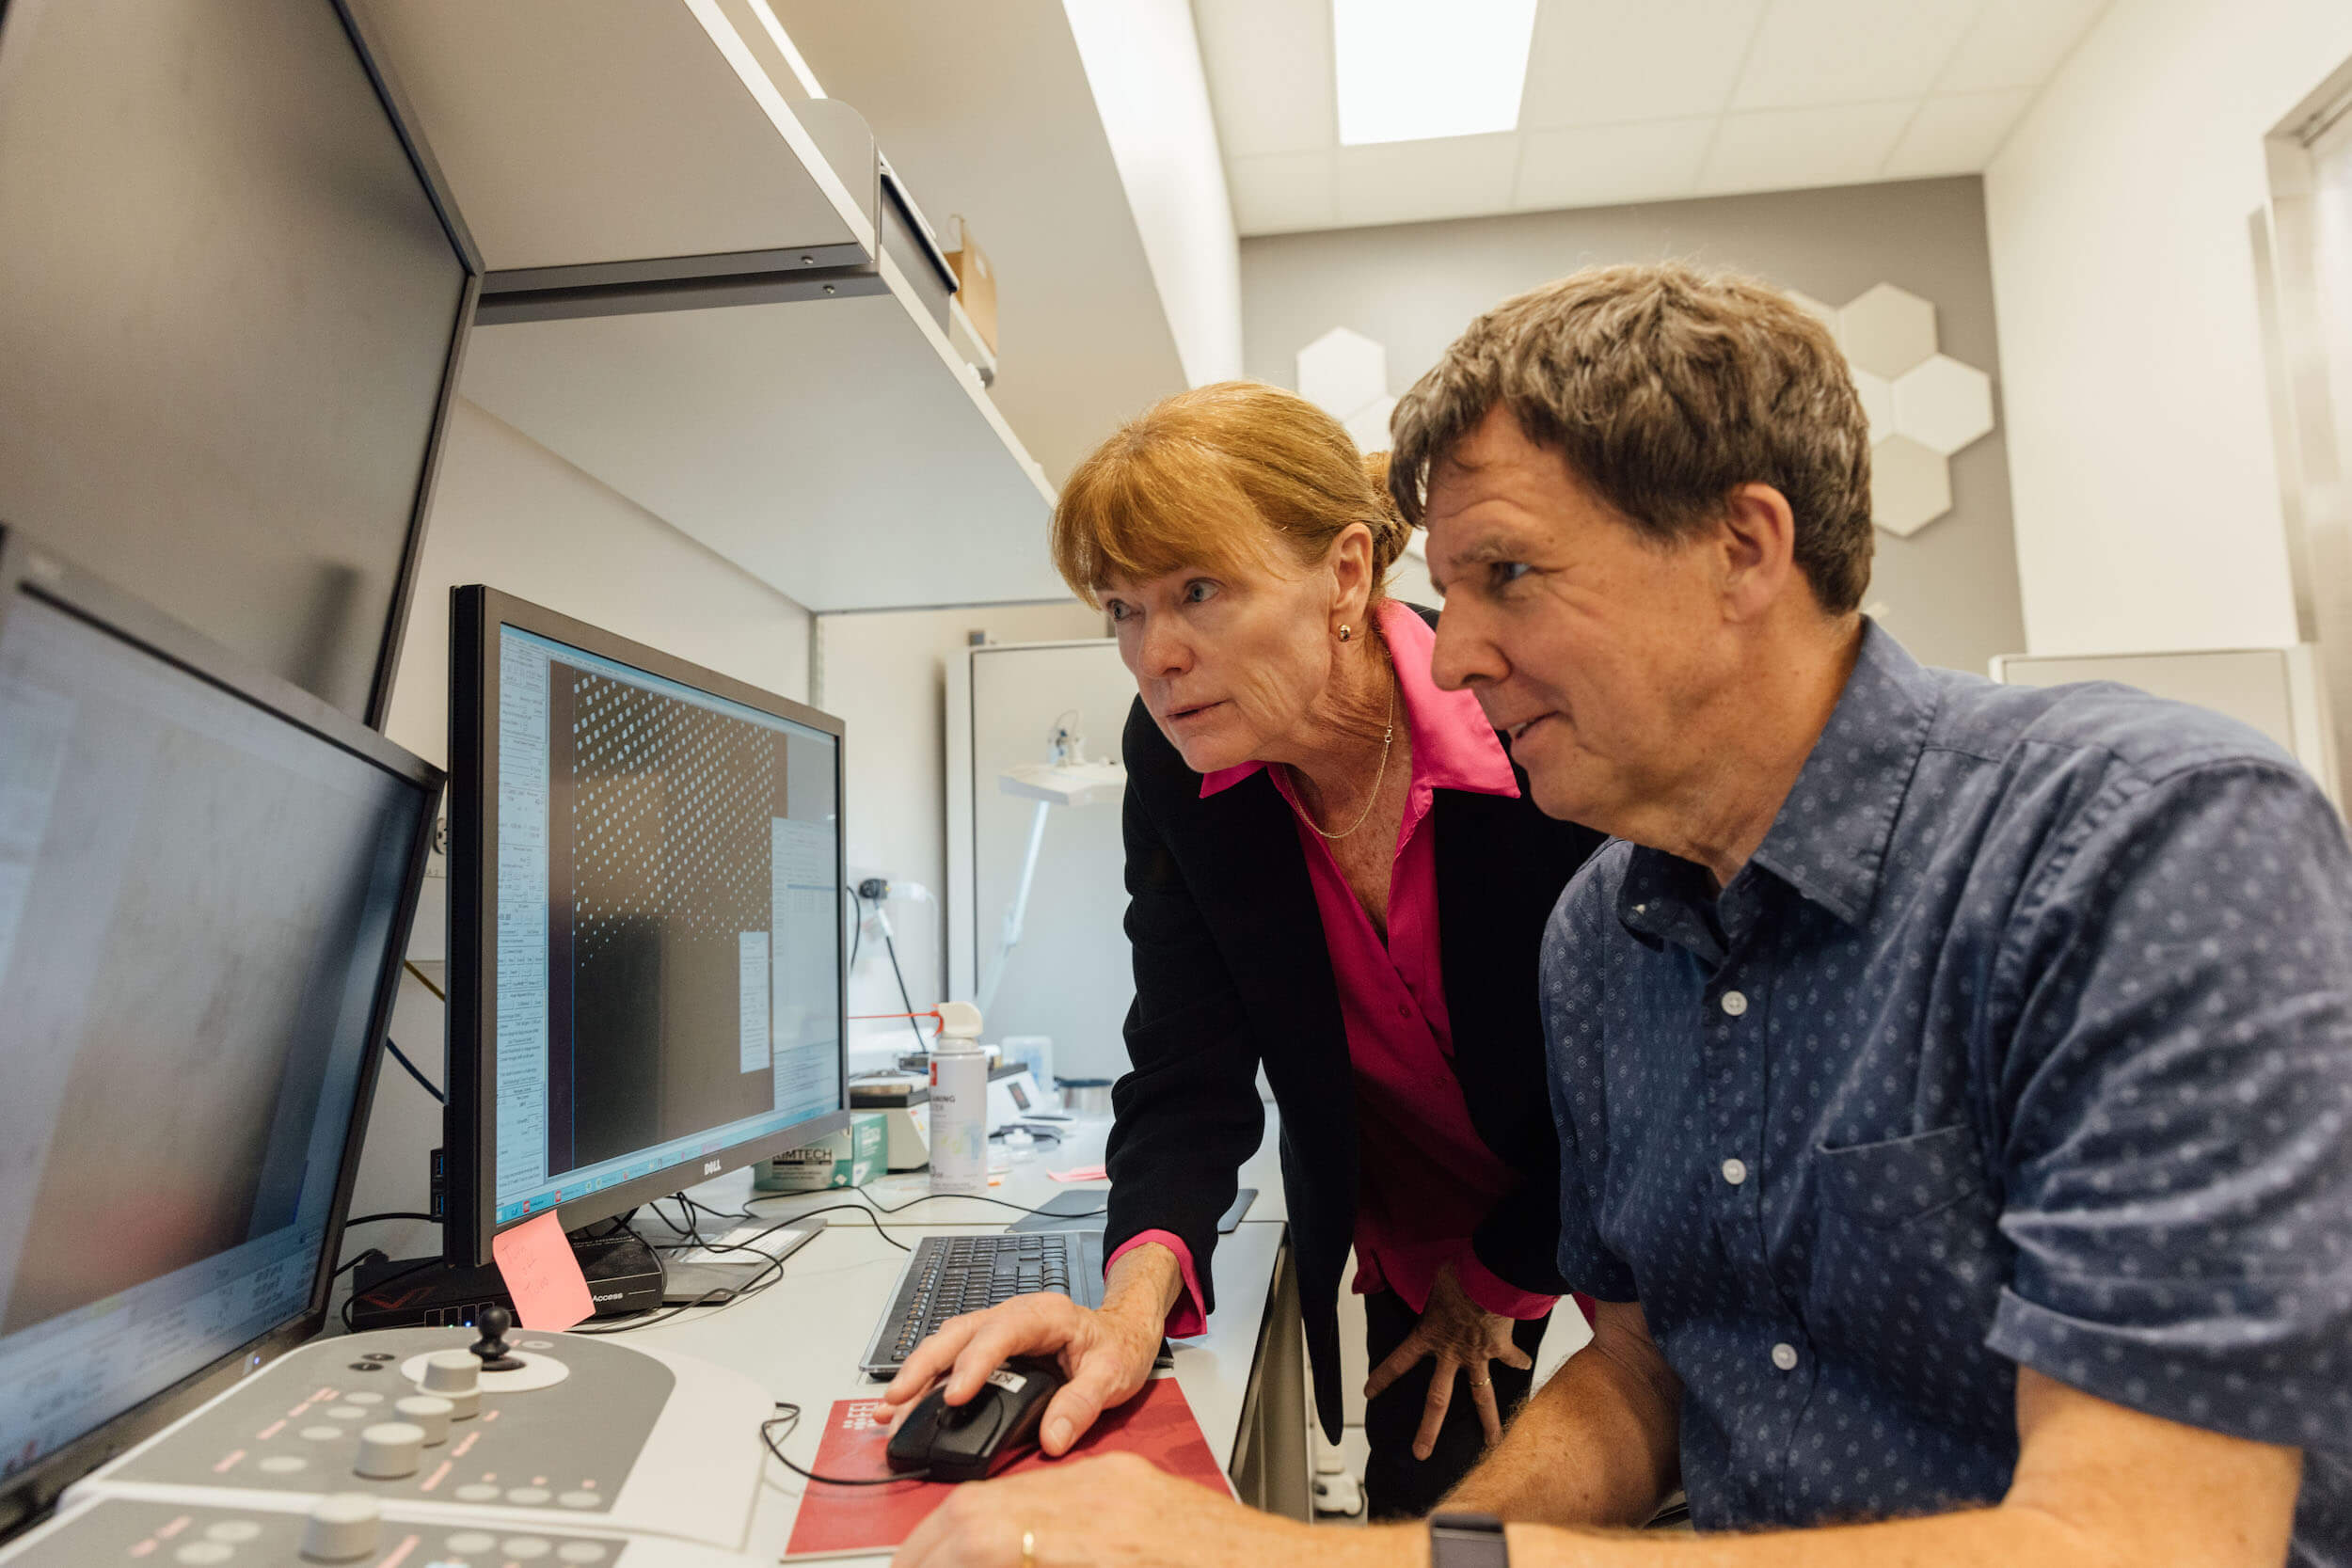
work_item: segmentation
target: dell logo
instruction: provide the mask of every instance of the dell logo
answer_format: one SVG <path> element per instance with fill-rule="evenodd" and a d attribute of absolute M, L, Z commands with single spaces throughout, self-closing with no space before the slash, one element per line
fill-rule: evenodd
<path fill-rule="evenodd" d="M 708 1176 L 716 1175 L 719 1171 L 722 1162 L 714 1159 L 707 1163 L 704 1168 L 704 1175 Z"/>

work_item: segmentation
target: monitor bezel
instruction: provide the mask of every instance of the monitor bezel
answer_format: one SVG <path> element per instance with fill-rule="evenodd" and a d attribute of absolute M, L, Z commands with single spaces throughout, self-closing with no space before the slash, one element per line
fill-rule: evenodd
<path fill-rule="evenodd" d="M 457 1267 L 477 1267 L 494 1262 L 490 1244 L 501 1231 L 553 1212 L 565 1230 L 579 1229 L 836 1132 L 850 1122 L 847 1100 L 847 951 L 835 911 L 837 1107 L 792 1126 L 583 1196 L 501 1226 L 496 1219 L 496 921 L 486 913 L 497 909 L 497 717 L 500 710 L 499 629 L 514 627 L 822 732 L 834 739 L 836 886 L 846 887 L 846 742 L 842 721 L 803 704 L 478 583 L 453 588 L 451 620 L 448 1046 L 449 1098 L 445 1117 L 445 1260 Z"/>
<path fill-rule="evenodd" d="M 336 1268 L 415 910 L 422 888 L 444 778 L 442 772 L 318 696 L 254 665 L 144 602 L 122 592 L 19 524 L 0 523 L 0 636 L 22 595 L 36 598 L 386 772 L 408 787 L 414 805 L 414 841 L 368 1016 L 359 1070 L 322 1244 L 303 1310 L 106 1420 L 0 1483 L 0 1537 L 48 1509 L 67 1485 L 324 1328 L 336 1282 Z"/>

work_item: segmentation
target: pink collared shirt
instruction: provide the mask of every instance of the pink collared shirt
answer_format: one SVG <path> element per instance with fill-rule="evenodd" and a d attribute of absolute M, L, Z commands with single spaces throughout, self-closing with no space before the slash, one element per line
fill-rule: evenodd
<path fill-rule="evenodd" d="M 1273 783 L 1291 805 L 1327 944 L 1351 1057 L 1360 1166 L 1356 1230 L 1357 1293 L 1391 1289 L 1417 1313 L 1423 1310 L 1439 1265 L 1450 1262 L 1467 1293 L 1488 1311 L 1522 1320 L 1542 1316 L 1555 1298 L 1520 1291 L 1485 1268 L 1472 1254 L 1469 1238 L 1516 1180 L 1477 1134 L 1452 1065 L 1454 1044 L 1442 984 L 1432 803 L 1438 788 L 1515 797 L 1519 793 L 1506 755 L 1472 696 L 1438 689 L 1429 675 L 1435 634 L 1411 608 L 1387 600 L 1375 612 L 1391 656 L 1411 743 L 1412 776 L 1392 864 L 1385 942 L 1347 882 L 1327 842 L 1311 828 L 1283 768 L 1272 770 Z M 1204 1332 L 1203 1299 L 1189 1249 L 1170 1232 L 1150 1229 L 1128 1240 L 1109 1260 L 1148 1241 L 1168 1246 L 1178 1258 L 1184 1290 L 1168 1315 L 1166 1333 L 1179 1337 Z M 1202 799 L 1231 787 L 1265 767 L 1254 761 L 1204 776 Z"/>

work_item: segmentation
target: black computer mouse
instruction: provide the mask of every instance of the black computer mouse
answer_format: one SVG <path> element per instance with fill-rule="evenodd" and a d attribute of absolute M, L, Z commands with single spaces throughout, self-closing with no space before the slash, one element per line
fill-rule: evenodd
<path fill-rule="evenodd" d="M 954 1407 L 946 1403 L 944 1383 L 925 1394 L 888 1442 L 887 1453 L 894 1469 L 927 1469 L 929 1480 L 957 1481 L 984 1479 L 994 1467 L 1035 1445 L 1043 1409 L 1064 1381 L 1057 1363 L 1047 1359 L 1016 1358 L 996 1369 L 968 1402 Z"/>

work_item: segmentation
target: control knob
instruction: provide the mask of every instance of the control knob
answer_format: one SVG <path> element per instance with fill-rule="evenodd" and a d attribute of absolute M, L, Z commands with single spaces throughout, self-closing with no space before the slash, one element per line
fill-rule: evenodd
<path fill-rule="evenodd" d="M 355 1472 L 362 1478 L 389 1480 L 411 1476 L 420 1468 L 425 1433 L 418 1425 L 404 1421 L 370 1425 L 361 1432 Z"/>
<path fill-rule="evenodd" d="M 304 1528 L 299 1555 L 307 1561 L 336 1563 L 355 1560 L 373 1555 L 378 1543 L 381 1513 L 376 1498 L 365 1495 L 345 1493 L 326 1496 L 312 1506 Z"/>
<path fill-rule="evenodd" d="M 422 1443 L 425 1448 L 439 1446 L 446 1441 L 453 1409 L 452 1401 L 434 1395 L 416 1395 L 397 1400 L 392 1409 L 400 1420 L 418 1427 L 423 1433 Z"/>
<path fill-rule="evenodd" d="M 423 1392 L 441 1398 L 452 1405 L 452 1418 L 469 1419 L 478 1414 L 480 1403 L 479 1382 L 481 1364 L 473 1354 L 464 1349 L 436 1353 L 427 1358 L 421 1382 Z"/>

